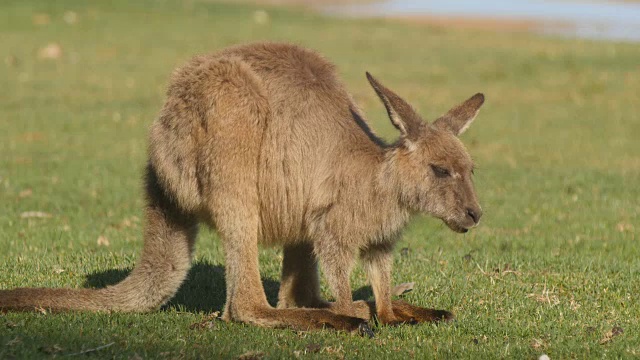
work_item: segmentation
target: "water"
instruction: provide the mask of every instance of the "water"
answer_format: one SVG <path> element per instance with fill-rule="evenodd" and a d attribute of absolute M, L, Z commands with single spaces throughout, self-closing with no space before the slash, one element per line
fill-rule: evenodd
<path fill-rule="evenodd" d="M 354 16 L 389 16 L 424 15 L 432 17 L 438 16 L 506 20 L 516 20 L 531 21 L 539 25 L 535 27 L 535 31 L 574 37 L 623 41 L 640 41 L 640 3 L 578 0 L 572 1 L 552 0 L 395 0 L 385 1 L 365 4 L 333 6 L 326 9 L 330 13 Z"/>

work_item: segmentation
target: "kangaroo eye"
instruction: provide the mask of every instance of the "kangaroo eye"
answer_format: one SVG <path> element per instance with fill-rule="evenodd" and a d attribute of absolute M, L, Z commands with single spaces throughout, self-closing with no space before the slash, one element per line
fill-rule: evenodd
<path fill-rule="evenodd" d="M 432 164 L 430 166 L 436 176 L 441 178 L 450 176 L 450 172 L 446 169 Z"/>

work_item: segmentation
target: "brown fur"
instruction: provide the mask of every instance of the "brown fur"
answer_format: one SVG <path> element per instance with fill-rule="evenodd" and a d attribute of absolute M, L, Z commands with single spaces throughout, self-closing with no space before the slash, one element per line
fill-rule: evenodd
<path fill-rule="evenodd" d="M 461 233 L 476 225 L 481 215 L 471 178 L 473 161 L 457 137 L 471 123 L 484 99 L 479 93 L 430 124 L 424 122 L 408 103 L 368 74 L 368 79 L 383 102 L 394 125 L 402 132 L 395 144 L 386 144 L 371 132 L 359 110 L 338 79 L 333 65 L 312 50 L 285 44 L 262 43 L 229 48 L 212 55 L 196 57 L 173 74 L 164 107 L 150 131 L 146 187 L 144 246 L 139 264 L 123 282 L 103 289 L 17 289 L 0 291 L 0 308 L 29 310 L 38 307 L 55 309 L 147 311 L 157 308 L 173 296 L 188 273 L 199 221 L 218 230 L 226 256 L 227 297 L 223 318 L 263 326 L 308 329 L 327 327 L 345 330 L 360 329 L 375 312 L 380 323 L 420 322 L 451 318 L 451 313 L 417 307 L 391 299 L 392 249 L 411 214 L 419 211 L 440 218 L 452 229 Z M 268 304 L 259 278 L 258 244 L 276 244 L 284 247 L 282 278 L 277 309 Z M 375 303 L 353 302 L 349 278 L 357 257 L 361 257 L 373 288 Z M 336 302 L 329 303 L 320 298 L 317 265 L 321 266 Z"/>

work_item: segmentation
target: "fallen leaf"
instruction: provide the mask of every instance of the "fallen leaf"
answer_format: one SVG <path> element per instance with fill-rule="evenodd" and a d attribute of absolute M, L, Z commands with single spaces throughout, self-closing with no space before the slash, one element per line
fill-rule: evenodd
<path fill-rule="evenodd" d="M 634 228 L 632 224 L 625 222 L 620 222 L 616 225 L 616 229 L 620 232 L 633 232 Z"/>
<path fill-rule="evenodd" d="M 560 304 L 560 301 L 557 295 L 555 294 L 553 289 L 549 290 L 545 285 L 540 294 L 533 293 L 525 295 L 528 298 L 532 298 L 536 301 L 542 303 L 546 303 L 553 306 Z"/>
<path fill-rule="evenodd" d="M 398 285 L 393 288 L 392 293 L 393 296 L 400 296 L 413 290 L 415 284 L 414 282 L 411 282 L 407 283 L 403 283 Z"/>
<path fill-rule="evenodd" d="M 264 358 L 264 353 L 259 351 L 251 351 L 243 354 L 237 357 L 236 359 L 241 360 L 259 360 Z"/>
<path fill-rule="evenodd" d="M 216 325 L 214 321 L 205 321 L 201 322 L 192 324 L 189 328 L 193 330 L 196 329 L 211 329 L 215 328 Z"/>
<path fill-rule="evenodd" d="M 33 309 L 37 312 L 39 312 L 44 315 L 48 314 L 47 313 L 47 310 L 42 307 L 38 306 Z"/>
<path fill-rule="evenodd" d="M 38 13 L 40 14 L 34 14 L 32 17 L 32 23 L 35 25 L 39 26 L 48 25 L 50 22 L 50 17 L 48 14 L 42 13 Z"/>
<path fill-rule="evenodd" d="M 49 44 L 39 50 L 38 55 L 39 59 L 49 59 L 47 60 L 57 59 L 61 57 L 62 53 L 62 48 L 59 44 L 55 43 L 49 43 Z"/>
<path fill-rule="evenodd" d="M 108 238 L 103 235 L 100 235 L 97 240 L 97 244 L 100 246 L 109 246 L 110 244 Z"/>
<path fill-rule="evenodd" d="M 5 64 L 9 67 L 15 67 L 19 65 L 19 62 L 18 58 L 14 55 L 7 55 L 5 58 Z"/>
<path fill-rule="evenodd" d="M 534 338 L 531 342 L 531 346 L 533 349 L 538 350 L 543 348 L 546 346 L 544 341 L 542 339 L 538 339 Z"/>
<path fill-rule="evenodd" d="M 402 257 L 408 257 L 410 249 L 407 247 L 405 247 L 401 249 L 400 253 Z"/>
<path fill-rule="evenodd" d="M 615 336 L 619 335 L 623 333 L 624 333 L 624 331 L 622 327 L 617 326 L 612 329 L 612 335 Z"/>
<path fill-rule="evenodd" d="M 113 224 L 112 226 L 117 229 L 127 228 L 135 226 L 139 221 L 138 217 L 133 216 L 129 218 L 124 218 L 121 222 L 117 224 Z"/>
<path fill-rule="evenodd" d="M 307 353 L 319 353 L 322 348 L 320 344 L 316 343 L 310 343 L 306 345 L 304 350 L 306 354 Z"/>
<path fill-rule="evenodd" d="M 56 354 L 63 351 L 63 349 L 59 346 L 56 344 L 52 345 L 54 346 L 41 346 L 38 350 L 46 354 L 52 355 L 50 354 Z"/>
<path fill-rule="evenodd" d="M 330 354 L 331 354 L 340 358 L 344 358 L 343 349 L 341 345 L 336 347 L 330 346 L 323 348 L 322 351 L 323 352 Z"/>
<path fill-rule="evenodd" d="M 255 23 L 260 25 L 264 25 L 268 23 L 270 19 L 269 14 L 264 10 L 256 10 L 253 14 L 253 19 Z"/>
<path fill-rule="evenodd" d="M 570 307 L 573 311 L 577 311 L 581 306 L 581 304 L 577 302 L 573 296 L 573 294 L 570 300 Z"/>
<path fill-rule="evenodd" d="M 53 216 L 50 214 L 45 212 L 39 211 L 29 211 L 21 213 L 20 217 L 23 218 L 50 218 Z"/>
<path fill-rule="evenodd" d="M 218 311 L 212 313 L 208 316 L 202 321 L 201 322 L 193 323 L 189 328 L 193 330 L 194 329 L 211 329 L 215 327 L 215 320 L 218 319 L 220 312 Z"/>
<path fill-rule="evenodd" d="M 19 140 L 26 143 L 31 143 L 38 142 L 42 141 L 46 139 L 46 134 L 42 132 L 36 131 L 30 131 L 20 134 L 18 137 Z"/>
<path fill-rule="evenodd" d="M 78 16 L 76 12 L 72 11 L 66 11 L 64 14 L 63 18 L 66 23 L 71 25 L 76 23 L 78 20 Z"/>
<path fill-rule="evenodd" d="M 33 192 L 32 189 L 25 189 L 21 191 L 20 191 L 18 195 L 19 198 L 25 198 L 31 196 Z"/>
<path fill-rule="evenodd" d="M 12 329 L 18 326 L 18 324 L 11 321 L 7 321 L 5 324 L 5 325 L 7 328 Z"/>
<path fill-rule="evenodd" d="M 624 333 L 624 331 L 621 327 L 617 326 L 615 327 L 614 327 L 604 335 L 604 336 L 600 341 L 600 345 L 605 344 L 613 340 L 613 338 L 620 335 Z"/>
<path fill-rule="evenodd" d="M 5 345 L 7 347 L 11 347 L 18 344 L 22 342 L 21 338 L 20 337 L 16 337 L 13 339 L 8 341 Z"/>

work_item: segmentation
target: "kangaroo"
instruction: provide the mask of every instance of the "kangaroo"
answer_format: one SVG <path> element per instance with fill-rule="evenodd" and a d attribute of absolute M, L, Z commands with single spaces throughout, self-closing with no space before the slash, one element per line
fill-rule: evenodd
<path fill-rule="evenodd" d="M 334 65 L 314 51 L 290 44 L 258 43 L 227 48 L 211 55 L 195 57 L 173 73 L 162 110 L 150 129 L 145 181 L 146 196 L 144 242 L 141 258 L 128 277 L 119 283 L 100 289 L 62 289 L 26 288 L 0 290 L 0 310 L 31 310 L 35 309 L 142 312 L 155 310 L 172 298 L 189 272 L 199 222 L 206 224 L 219 232 L 225 254 L 226 298 L 222 319 L 270 327 L 285 327 L 303 330 L 327 328 L 372 334 L 367 322 L 374 316 L 380 324 L 418 323 L 452 319 L 451 312 L 418 307 L 391 297 L 392 251 L 411 215 L 420 212 L 439 218 L 454 231 L 462 234 L 478 224 L 482 214 L 473 185 L 473 161 L 458 137 L 472 123 L 485 99 L 478 93 L 429 124 L 403 99 L 366 72 L 367 79 L 383 103 L 400 137 L 390 145 L 375 135 L 337 75 Z M 258 245 L 281 245 L 284 254 L 277 308 L 270 307 L 261 284 L 258 259 Z M 353 301 L 349 275 L 359 256 L 372 286 L 375 302 Z M 335 300 L 329 303 L 320 297 L 318 264 L 322 269 Z"/>

